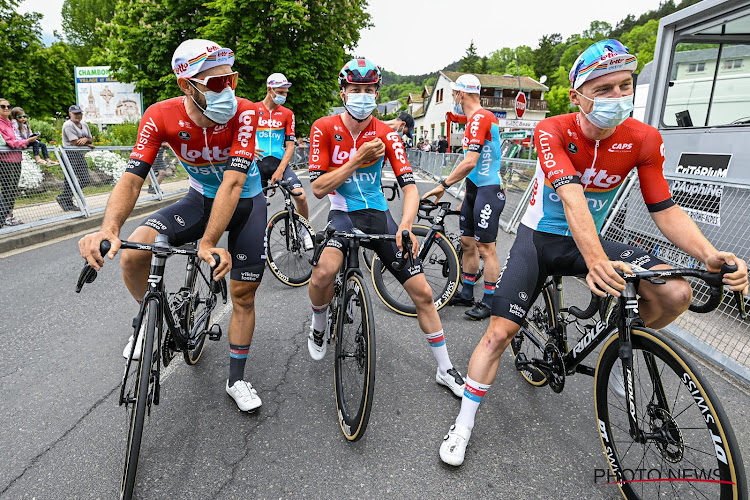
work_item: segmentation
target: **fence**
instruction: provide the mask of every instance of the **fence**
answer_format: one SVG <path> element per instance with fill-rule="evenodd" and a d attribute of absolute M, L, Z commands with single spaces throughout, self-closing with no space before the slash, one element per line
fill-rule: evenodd
<path fill-rule="evenodd" d="M 28 228 L 79 217 L 87 217 L 104 210 L 110 192 L 125 170 L 132 147 L 124 146 L 85 148 L 75 147 L 65 148 L 49 146 L 50 159 L 58 161 L 58 165 L 38 165 L 33 158 L 30 151 L 13 150 L 0 146 L 0 212 L 1 220 L 0 235 Z M 178 161 L 169 148 L 162 148 L 137 201 L 139 203 L 162 198 L 166 195 L 187 191 L 189 183 L 187 173 L 182 169 L 177 169 Z"/>

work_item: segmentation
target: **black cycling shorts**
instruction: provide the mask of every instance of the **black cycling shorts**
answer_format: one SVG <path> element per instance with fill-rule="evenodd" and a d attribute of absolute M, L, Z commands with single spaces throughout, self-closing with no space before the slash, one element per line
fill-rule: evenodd
<path fill-rule="evenodd" d="M 496 242 L 499 226 L 499 220 L 505 204 L 505 190 L 499 185 L 477 187 L 472 181 L 467 179 L 465 196 L 461 207 L 459 227 L 461 236 L 474 237 L 479 243 L 492 243 Z"/>
<path fill-rule="evenodd" d="M 262 186 L 267 186 L 270 182 L 272 176 L 282 161 L 275 157 L 267 156 L 257 162 L 258 169 L 260 173 Z M 302 188 L 302 183 L 288 164 L 283 173 L 283 179 L 289 182 L 292 190 Z"/>
<path fill-rule="evenodd" d="M 547 277 L 552 275 L 571 276 L 588 274 L 588 268 L 572 236 L 564 236 L 536 231 L 520 223 L 517 235 L 496 285 L 492 305 L 492 315 L 503 317 L 520 325 L 530 306 L 536 299 Z M 645 269 L 649 269 L 664 262 L 641 249 L 635 248 L 623 243 L 600 239 L 603 249 L 610 260 L 623 262 Z"/>
<path fill-rule="evenodd" d="M 393 219 L 389 211 L 383 211 L 372 209 L 364 209 L 350 212 L 335 210 L 329 211 L 328 220 L 337 231 L 349 231 L 354 227 L 365 233 L 374 234 L 397 234 L 398 226 Z M 398 260 L 397 253 L 401 255 L 395 242 L 380 241 L 362 245 L 375 251 L 387 268 L 398 280 L 402 284 L 415 275 L 422 273 L 422 267 L 419 258 L 414 258 L 414 266 L 406 266 L 400 271 L 393 270 L 392 265 Z M 347 240 L 343 238 L 333 238 L 328 242 L 327 247 L 335 248 L 344 253 L 347 246 Z"/>
<path fill-rule="evenodd" d="M 238 281 L 261 282 L 265 265 L 265 250 L 266 204 L 263 194 L 261 193 L 252 198 L 241 198 L 227 227 L 228 234 L 228 249 L 233 258 L 230 279 Z M 161 234 L 167 235 L 170 245 L 179 246 L 200 239 L 205 232 L 214 199 L 205 197 L 194 189 L 190 189 L 187 195 L 175 203 L 160 210 L 146 219 L 141 225 L 155 229 Z"/>

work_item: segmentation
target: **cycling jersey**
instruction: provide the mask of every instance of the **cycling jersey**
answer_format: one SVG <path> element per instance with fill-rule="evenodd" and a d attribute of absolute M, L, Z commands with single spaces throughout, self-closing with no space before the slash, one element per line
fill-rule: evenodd
<path fill-rule="evenodd" d="M 585 137 L 580 127 L 578 113 L 573 113 L 548 118 L 540 122 L 535 129 L 535 144 L 538 154 L 533 190 L 528 207 L 521 223 L 535 230 L 562 235 L 570 235 L 561 199 L 555 192 L 560 186 L 571 183 L 581 183 L 598 232 L 600 231 L 611 203 L 619 187 L 632 169 L 637 167 L 643 197 L 650 212 L 660 211 L 674 205 L 668 185 L 663 173 L 664 148 L 661 136 L 657 129 L 631 118 L 619 125 L 611 136 L 602 140 L 595 141 Z"/>
<path fill-rule="evenodd" d="M 295 117 L 293 112 L 289 109 L 283 106 L 279 106 L 273 111 L 269 111 L 266 107 L 263 101 L 256 103 L 258 116 L 256 135 L 256 143 L 258 148 L 264 150 L 264 155 L 277 158 L 282 159 L 285 152 L 287 141 L 295 141 Z"/>
<path fill-rule="evenodd" d="M 240 198 L 251 198 L 262 191 L 257 168 L 253 161 L 255 146 L 256 105 L 246 99 L 238 98 L 237 114 L 226 124 L 205 128 L 199 127 L 188 117 L 182 96 L 155 103 L 148 108 L 140 122 L 137 142 L 131 153 L 127 171 L 145 179 L 156 157 L 163 142 L 167 142 L 190 177 L 190 187 L 207 198 L 215 198 L 225 170 L 240 171 L 248 174 Z"/>
<path fill-rule="evenodd" d="M 374 117 L 355 139 L 344 125 L 340 114 L 321 118 L 315 121 L 312 127 L 309 163 L 310 181 L 314 182 L 320 176 L 345 164 L 351 159 L 362 144 L 380 138 L 386 146 L 385 157 L 378 158 L 375 162 L 363 166 L 356 170 L 345 182 L 329 195 L 332 210 L 348 212 L 365 209 L 372 209 L 386 211 L 388 206 L 381 188 L 381 171 L 384 159 L 388 160 L 402 189 L 406 185 L 415 183 L 413 173 L 405 154 L 404 148 L 399 135 L 383 122 Z"/>
<path fill-rule="evenodd" d="M 493 185 L 502 185 L 502 180 L 500 176 L 501 156 L 501 142 L 499 136 L 499 127 L 497 119 L 492 113 L 484 109 L 478 109 L 467 121 L 462 143 L 464 154 L 468 151 L 478 153 L 480 157 L 477 163 L 467 177 L 478 187 Z"/>

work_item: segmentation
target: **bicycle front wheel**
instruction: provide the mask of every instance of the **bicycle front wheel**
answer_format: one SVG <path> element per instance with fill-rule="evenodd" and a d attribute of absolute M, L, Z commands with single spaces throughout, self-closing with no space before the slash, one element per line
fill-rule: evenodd
<path fill-rule="evenodd" d="M 266 256 L 270 270 L 284 284 L 295 287 L 302 286 L 310 281 L 312 270 L 311 260 L 314 252 L 315 231 L 307 220 L 297 212 L 293 212 L 293 221 L 290 220 L 288 211 L 282 210 L 274 215 L 269 221 L 266 231 Z M 296 225 L 296 231 L 291 227 L 292 223 Z"/>
<path fill-rule="evenodd" d="M 142 320 L 147 321 L 140 359 L 131 361 L 137 365 L 128 376 L 126 383 L 132 384 L 125 388 L 124 395 L 126 399 L 125 405 L 128 415 L 129 427 L 126 447 L 125 462 L 121 484 L 121 498 L 127 500 L 131 499 L 134 489 L 145 416 L 150 410 L 153 389 L 155 385 L 152 379 L 152 360 L 154 360 L 154 341 L 156 334 L 156 327 L 159 311 L 159 306 L 157 300 L 151 300 Z M 135 330 L 136 337 L 141 325 L 138 325 Z"/>
<path fill-rule="evenodd" d="M 345 284 L 343 304 L 338 307 L 338 315 L 336 319 L 335 346 L 335 362 L 334 369 L 336 401 L 340 426 L 345 438 L 351 441 L 358 441 L 366 430 L 371 410 L 375 378 L 375 338 L 370 299 L 360 275 L 350 275 Z"/>
<path fill-rule="evenodd" d="M 447 304 L 455 293 L 458 285 L 460 264 L 455 249 L 444 234 L 437 233 L 426 251 L 420 251 L 420 255 L 424 255 L 422 261 L 423 273 L 432 291 L 436 310 L 439 310 Z M 416 307 L 401 283 L 389 272 L 377 256 L 373 261 L 371 271 L 374 287 L 381 300 L 390 308 L 401 315 L 413 317 L 417 314 Z M 425 239 L 431 228 L 419 225 L 414 225 L 411 232 L 416 236 L 421 248 L 425 243 Z"/>
<path fill-rule="evenodd" d="M 211 292 L 212 269 L 208 263 L 196 257 L 194 262 L 192 258 L 188 261 L 194 266 L 189 272 L 188 279 L 190 291 L 190 299 L 183 319 L 186 332 L 192 345 L 183 352 L 184 361 L 189 365 L 194 365 L 198 363 L 206 344 L 207 333 L 211 325 L 211 316 L 215 295 Z M 195 335 L 192 330 L 196 330 Z"/>
<path fill-rule="evenodd" d="M 711 387 L 695 368 L 694 363 L 657 332 L 647 328 L 634 328 L 631 333 L 633 362 L 632 387 L 622 383 L 622 364 L 619 356 L 620 342 L 616 335 L 607 340 L 600 354 L 595 374 L 595 402 L 600 436 L 611 472 L 605 479 L 618 485 L 625 498 L 634 499 L 671 498 L 747 499 L 747 485 L 741 456 L 729 420 Z M 635 403 L 637 422 L 645 438 L 637 441 L 631 437 L 626 398 Z"/>

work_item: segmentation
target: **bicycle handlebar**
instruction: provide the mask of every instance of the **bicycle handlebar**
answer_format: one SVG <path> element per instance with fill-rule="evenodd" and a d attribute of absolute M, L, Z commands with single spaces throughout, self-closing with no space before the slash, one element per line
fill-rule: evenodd
<path fill-rule="evenodd" d="M 274 195 L 277 188 L 280 188 L 291 196 L 296 197 L 300 196 L 304 193 L 294 193 L 290 186 L 290 182 L 282 179 L 278 181 L 273 184 L 263 187 L 262 190 L 265 193 L 270 190 L 274 191 L 270 196 Z"/>
<path fill-rule="evenodd" d="M 178 247 L 174 247 L 164 243 L 146 244 L 122 240 L 121 249 L 128 249 L 148 251 L 155 253 L 161 253 L 167 255 L 177 254 L 197 256 L 198 250 L 194 248 Z M 86 262 L 80 273 L 76 287 L 76 293 L 80 293 L 81 290 L 86 283 L 91 283 L 97 278 L 98 272 Z M 103 257 L 111 250 L 111 243 L 107 240 L 103 240 L 100 244 L 100 252 Z M 220 262 L 220 256 L 214 253 L 212 256 L 218 266 Z"/>
<path fill-rule="evenodd" d="M 694 277 L 703 281 L 710 287 L 708 299 L 703 304 L 694 302 L 690 304 L 689 309 L 694 312 L 705 313 L 715 310 L 720 304 L 723 298 L 724 290 L 723 275 L 737 271 L 737 266 L 731 266 L 725 263 L 718 274 L 703 270 L 688 268 L 680 268 L 651 271 L 639 271 L 632 274 L 627 274 L 617 269 L 618 274 L 628 282 L 633 282 L 644 279 L 656 284 L 665 284 L 664 278 L 679 277 Z M 580 319 L 587 319 L 592 317 L 598 309 L 602 298 L 592 292 L 592 297 L 588 307 L 583 311 L 579 308 L 572 306 L 567 309 L 569 313 Z M 735 291 L 733 294 L 741 319 L 746 320 L 748 316 L 745 306 L 744 299 L 741 292 Z"/>
<path fill-rule="evenodd" d="M 451 202 L 441 202 L 435 203 L 428 198 L 424 198 L 420 200 L 417 215 L 418 219 L 424 219 L 433 222 L 435 217 L 431 215 L 431 212 L 439 208 L 443 210 L 445 215 L 460 215 L 460 211 L 455 210 L 451 210 Z M 421 212 L 424 212 L 424 216 Z"/>
<path fill-rule="evenodd" d="M 395 242 L 397 238 L 396 235 L 388 234 L 370 234 L 364 233 L 353 227 L 352 232 L 340 231 L 336 231 L 329 222 L 324 229 L 316 234 L 315 239 L 315 250 L 311 262 L 312 266 L 316 266 L 329 240 L 334 237 L 348 238 L 369 241 L 390 241 Z M 394 270 L 399 271 L 405 268 L 407 260 L 413 267 L 412 243 L 409 231 L 403 229 L 402 234 L 402 244 L 403 250 L 397 260 L 392 266 Z"/>

